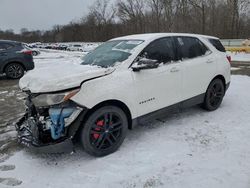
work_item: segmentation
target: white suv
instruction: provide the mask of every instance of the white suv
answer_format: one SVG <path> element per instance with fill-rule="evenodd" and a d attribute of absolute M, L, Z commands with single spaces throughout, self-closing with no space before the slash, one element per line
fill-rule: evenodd
<path fill-rule="evenodd" d="M 80 44 L 75 44 L 70 46 L 66 49 L 69 51 L 80 51 L 81 48 L 82 50 L 83 46 Z"/>
<path fill-rule="evenodd" d="M 217 37 L 188 34 L 179 34 L 159 33 L 157 34 L 146 34 L 127 36 L 113 39 L 101 45 L 85 57 L 81 65 L 73 67 L 58 67 L 58 69 L 36 69 L 25 75 L 20 81 L 20 88 L 28 94 L 26 103 L 27 111 L 25 115 L 16 125 L 19 135 L 19 141 L 39 151 L 50 152 L 59 152 L 73 149 L 72 139 L 77 136 L 86 152 L 95 156 L 104 156 L 117 150 L 124 140 L 128 129 L 132 129 L 133 125 L 153 117 L 161 116 L 170 112 L 173 107 L 184 107 L 199 104 L 208 111 L 216 110 L 220 105 L 230 82 L 230 63 L 226 55 L 225 50 Z"/>

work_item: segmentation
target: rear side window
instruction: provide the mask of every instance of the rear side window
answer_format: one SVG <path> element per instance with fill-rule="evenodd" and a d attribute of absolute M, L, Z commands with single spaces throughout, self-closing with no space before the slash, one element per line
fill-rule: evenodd
<path fill-rule="evenodd" d="M 14 45 L 6 43 L 1 43 L 0 46 L 0 51 L 8 50 L 14 47 Z"/>
<path fill-rule="evenodd" d="M 162 38 L 155 41 L 154 41 L 145 48 L 142 53 L 141 56 L 143 56 L 149 59 L 156 60 L 159 62 L 164 63 L 168 63 L 176 60 L 176 52 L 174 42 L 172 38 L 170 37 L 166 37 L 168 38 Z"/>
<path fill-rule="evenodd" d="M 6 50 L 4 45 L 2 44 L 0 44 L 0 51 Z"/>
<path fill-rule="evenodd" d="M 215 39 L 208 39 L 211 44 L 218 50 L 222 52 L 226 52 L 225 48 L 224 47 L 219 40 Z"/>
<path fill-rule="evenodd" d="M 192 37 L 177 37 L 177 41 L 179 48 L 179 52 L 182 59 L 196 58 L 197 57 L 202 56 L 210 52 L 210 51 L 199 39 Z"/>

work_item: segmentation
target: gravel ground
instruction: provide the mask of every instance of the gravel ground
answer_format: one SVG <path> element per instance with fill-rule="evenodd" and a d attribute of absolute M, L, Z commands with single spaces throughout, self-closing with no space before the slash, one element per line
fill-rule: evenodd
<path fill-rule="evenodd" d="M 18 81 L 16 80 L 8 80 L 4 77 L 0 77 L 0 153 L 5 153 L 5 152 L 9 153 L 12 151 L 17 149 L 16 138 L 16 133 L 14 125 L 13 127 L 13 122 L 15 122 L 24 112 L 24 103 L 23 99 L 26 95 L 20 91 L 18 87 Z"/>

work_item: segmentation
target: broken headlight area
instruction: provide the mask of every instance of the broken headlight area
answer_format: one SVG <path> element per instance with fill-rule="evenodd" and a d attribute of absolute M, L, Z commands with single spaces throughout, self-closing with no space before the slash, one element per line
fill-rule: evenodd
<path fill-rule="evenodd" d="M 40 107 L 48 106 L 53 105 L 60 104 L 64 102 L 69 100 L 72 97 L 78 93 L 80 89 L 75 89 L 75 90 L 58 93 L 46 94 L 41 94 L 35 97 L 32 97 L 31 100 L 34 105 Z"/>
<path fill-rule="evenodd" d="M 70 97 L 68 93 L 64 94 L 59 94 L 57 98 L 55 94 L 51 94 L 46 97 L 45 94 L 39 95 L 29 95 L 26 100 L 26 105 L 27 107 L 25 115 L 16 123 L 16 128 L 18 132 L 18 141 L 22 144 L 29 146 L 33 146 L 37 147 L 60 143 L 68 139 L 71 139 L 68 130 L 70 126 L 77 118 L 81 113 L 84 109 L 68 99 L 72 97 L 72 92 Z"/>

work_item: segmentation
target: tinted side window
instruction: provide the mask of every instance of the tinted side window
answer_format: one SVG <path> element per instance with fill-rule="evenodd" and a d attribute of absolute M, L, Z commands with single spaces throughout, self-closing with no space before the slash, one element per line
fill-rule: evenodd
<path fill-rule="evenodd" d="M 219 40 L 215 39 L 209 39 L 209 42 L 218 50 L 222 52 L 226 52 L 225 48 L 224 47 Z"/>
<path fill-rule="evenodd" d="M 7 50 L 13 48 L 14 46 L 10 44 L 6 43 L 1 43 L 0 46 L 0 51 Z"/>
<path fill-rule="evenodd" d="M 209 50 L 199 39 L 192 37 L 177 37 L 177 41 L 179 46 L 180 56 L 181 54 L 182 59 L 193 58 L 205 55 Z"/>
<path fill-rule="evenodd" d="M 14 47 L 14 45 L 12 44 L 8 44 L 6 43 L 5 45 L 7 50 L 8 50 Z"/>
<path fill-rule="evenodd" d="M 6 50 L 4 45 L 2 44 L 0 44 L 0 51 Z"/>
<path fill-rule="evenodd" d="M 142 53 L 143 56 L 149 59 L 157 60 L 160 62 L 166 63 L 177 60 L 176 59 L 176 52 L 174 43 L 172 38 L 171 37 L 167 37 L 167 38 L 158 39 L 147 46 Z"/>

